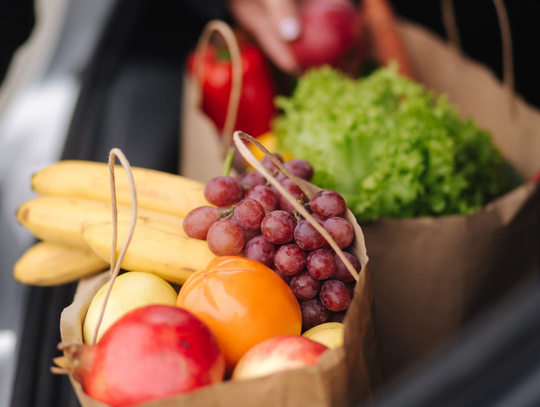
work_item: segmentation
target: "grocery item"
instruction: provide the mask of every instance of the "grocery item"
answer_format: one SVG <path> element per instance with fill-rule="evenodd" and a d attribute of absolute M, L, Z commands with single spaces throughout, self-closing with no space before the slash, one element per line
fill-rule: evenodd
<path fill-rule="evenodd" d="M 317 324 L 327 322 L 337 313 L 345 311 L 351 300 L 351 290 L 354 285 L 354 278 L 341 261 L 339 278 L 351 284 L 347 285 L 333 276 L 338 267 L 332 249 L 321 234 L 299 214 L 286 197 L 257 172 L 249 171 L 235 178 L 228 176 L 221 176 L 213 179 L 205 186 L 205 195 L 210 202 L 216 205 L 229 205 L 225 208 L 217 209 L 206 207 L 196 208 L 187 215 L 188 225 L 201 225 L 202 230 L 191 228 L 185 229 L 188 235 L 195 238 L 205 237 L 211 252 L 218 256 L 237 255 L 243 252 L 244 256 L 270 267 L 284 279 L 300 303 L 316 298 L 319 312 L 314 316 L 310 307 L 301 306 L 303 317 L 303 331 Z M 342 217 L 346 209 L 345 201 L 341 195 L 332 190 L 321 190 L 310 199 L 309 206 L 313 214 L 341 250 L 350 246 L 354 237 L 353 228 L 349 221 Z M 298 202 L 303 203 L 308 200 L 301 188 L 294 180 L 287 177 L 269 157 L 265 156 L 260 163 Z M 313 169 L 307 161 L 297 159 L 286 162 L 278 153 L 272 157 L 293 174 L 309 180 L 313 175 Z M 347 253 L 348 258 L 354 265 L 356 271 L 360 272 L 359 261 L 352 255 Z M 247 190 L 242 194 L 242 186 Z"/>
<path fill-rule="evenodd" d="M 172 283 L 183 284 L 193 272 L 205 269 L 209 263 L 215 256 L 208 248 L 206 242 L 169 233 L 143 226 L 137 225 L 124 259 L 121 265 L 123 269 L 128 270 L 144 271 L 153 273 Z M 110 261 L 112 228 L 111 222 L 102 222 L 86 226 L 83 230 L 83 237 L 95 253 L 105 261 Z M 117 253 L 126 241 L 129 229 L 129 224 L 125 222 L 118 222 L 118 234 Z"/>
<path fill-rule="evenodd" d="M 83 250 L 47 242 L 38 242 L 29 248 L 19 259 L 15 264 L 13 270 L 13 275 L 16 280 L 24 284 L 43 286 L 48 286 L 59 285 L 74 281 L 87 276 L 106 269 L 109 263 L 103 260 L 90 249 Z"/>
<path fill-rule="evenodd" d="M 338 322 L 328 322 L 323 324 L 318 325 L 303 333 L 302 336 L 303 336 L 312 340 L 320 343 L 326 346 L 331 349 L 337 348 L 343 345 L 344 335 L 344 330 L 345 324 Z"/>
<path fill-rule="evenodd" d="M 152 400 L 165 398 L 192 391 L 202 386 L 222 381 L 225 369 L 223 355 L 212 333 L 205 324 L 188 311 L 173 306 L 159 305 L 151 305 L 136 309 L 125 315 L 109 328 L 101 340 L 96 345 L 66 345 L 66 351 L 69 356 L 69 369 L 88 395 L 97 400 L 115 407 L 129 406 Z"/>
<path fill-rule="evenodd" d="M 323 65 L 330 65 L 336 67 L 345 67 L 347 58 L 351 59 L 351 55 L 356 61 L 356 67 L 360 66 L 366 56 L 366 51 L 364 43 L 366 41 L 363 29 L 363 17 L 361 11 L 357 10 L 353 3 L 349 1 L 320 0 L 304 3 L 300 8 L 300 23 L 302 28 L 299 38 L 291 42 L 290 46 L 302 70 Z"/>
<path fill-rule="evenodd" d="M 110 260 L 112 206 L 110 202 L 109 167 L 103 163 L 80 161 L 60 161 L 36 173 L 32 179 L 32 186 L 40 196 L 24 203 L 17 210 L 17 220 L 45 244 L 40 244 L 28 251 L 17 264 L 14 270 L 14 277 L 24 283 L 44 285 L 62 284 L 104 269 Z M 215 257 L 207 248 L 206 244 L 199 244 L 186 237 L 183 226 L 184 219 L 177 214 L 187 214 L 191 209 L 208 203 L 204 197 L 204 184 L 179 176 L 142 168 L 134 168 L 133 173 L 138 189 L 138 204 L 137 229 L 134 248 L 140 243 L 141 251 L 131 250 L 125 264 L 127 269 L 154 272 L 174 283 L 182 283 L 193 271 L 205 268 L 209 260 Z M 117 198 L 122 204 L 117 204 L 117 216 L 122 226 L 131 219 L 131 199 L 128 182 L 124 170 L 118 167 L 116 171 Z M 86 226 L 97 224 L 94 235 L 90 228 L 85 239 L 83 232 Z M 142 253 L 148 253 L 152 247 L 158 247 L 141 261 L 140 268 L 137 262 Z M 91 248 L 87 240 L 91 240 L 98 255 Z"/>
<path fill-rule="evenodd" d="M 208 231 L 207 240 L 208 247 L 211 252 L 218 256 L 235 255 L 240 254 L 244 246 L 245 240 L 242 230 L 238 224 L 231 220 L 223 219 L 213 224 Z"/>
<path fill-rule="evenodd" d="M 94 200 L 59 196 L 41 196 L 24 203 L 18 208 L 17 217 L 19 223 L 30 231 L 33 235 L 42 240 L 85 250 L 89 248 L 82 235 L 82 231 L 86 225 L 111 220 L 112 214 L 111 204 Z M 137 224 L 179 235 L 186 236 L 183 227 L 183 218 L 177 216 L 146 209 L 138 209 Z M 128 222 L 131 217 L 131 208 L 126 205 L 117 205 L 118 217 L 120 221 Z"/>
<path fill-rule="evenodd" d="M 91 199 L 99 201 L 110 202 L 109 168 L 107 164 L 94 162 L 70 160 L 66 160 L 55 163 L 36 173 L 32 179 L 32 189 L 40 195 L 49 195 Z M 184 217 L 194 208 L 209 204 L 204 197 L 204 184 L 194 180 L 181 176 L 144 168 L 133 167 L 132 171 L 137 189 L 138 203 L 139 208 L 149 209 L 168 214 Z M 118 166 L 115 177 L 117 200 L 118 204 L 125 205 L 131 204 L 128 181 L 122 168 Z"/>
<path fill-rule="evenodd" d="M 270 129 L 270 122 L 276 112 L 273 102 L 275 95 L 269 68 L 264 55 L 258 46 L 254 44 L 239 43 L 242 72 L 242 84 L 236 122 L 232 129 L 241 129 L 256 137 L 261 135 Z M 202 78 L 202 109 L 215 124 L 220 132 L 224 129 L 225 121 L 231 93 L 232 79 L 232 64 L 229 52 L 213 44 L 209 44 L 203 57 Z M 189 58 L 188 65 L 191 75 L 197 76 L 194 51 Z"/>
<path fill-rule="evenodd" d="M 279 276 L 266 266 L 253 260 L 235 256 L 222 256 L 211 261 L 207 269 L 194 273 L 182 286 L 178 296 L 177 305 L 192 312 L 208 325 L 215 335 L 225 356 L 228 370 L 232 370 L 240 358 L 254 345 L 268 338 L 279 335 L 299 335 L 301 331 L 301 314 L 298 302 L 288 286 Z"/>
<path fill-rule="evenodd" d="M 239 361 L 234 370 L 232 376 L 232 380 L 238 380 L 251 379 L 266 376 L 275 373 L 315 365 L 321 356 L 328 348 L 324 345 L 303 336 L 285 335 L 280 335 L 265 340 L 255 345 L 246 352 Z"/>
<path fill-rule="evenodd" d="M 226 305 L 223 309 L 229 323 L 221 329 L 208 325 L 217 337 L 224 335 L 229 337 L 234 347 L 265 332 L 272 337 L 286 333 L 299 337 L 302 324 L 300 306 L 290 288 L 278 274 L 261 263 L 241 257 L 235 257 L 229 264 L 221 266 L 218 270 L 209 270 L 193 274 L 182 287 L 178 299 L 196 277 L 200 277 L 200 281 L 194 286 L 199 288 L 212 285 L 212 281 L 227 280 L 226 289 L 209 290 L 200 296 L 207 299 L 206 304 L 211 307 L 223 300 Z M 68 373 L 74 381 L 72 382 L 81 404 L 91 406 L 101 401 L 115 406 L 116 400 L 100 398 L 104 389 L 123 403 L 128 396 L 138 399 L 133 403 L 139 403 L 141 393 L 152 393 L 147 400 L 154 400 L 163 397 L 145 387 L 151 384 L 155 387 L 159 387 L 159 381 L 146 372 L 142 375 L 150 383 L 143 383 L 139 389 L 114 389 L 117 384 L 108 374 L 112 371 L 120 371 L 119 378 L 126 370 L 130 376 L 139 369 L 137 363 L 114 360 L 114 355 L 106 358 L 114 361 L 102 370 L 99 366 L 88 363 L 103 342 L 108 341 L 108 335 L 125 319 L 120 319 L 104 335 L 94 350 L 81 351 L 83 357 L 79 359 L 78 349 L 88 349 L 76 344 L 82 341 L 82 323 L 92 297 L 111 276 L 106 273 L 81 281 L 73 305 L 66 309 L 62 315 L 61 327 L 64 356 L 55 360 L 58 367 L 52 370 L 58 373 Z M 208 387 L 196 393 L 183 395 L 167 403 L 182 399 L 189 404 L 193 399 L 196 404 L 207 395 L 213 399 L 242 400 L 254 400 L 253 396 L 257 393 L 256 398 L 260 398 L 260 385 L 246 382 L 247 387 L 240 382 Z M 291 383 L 307 379 L 306 374 L 326 386 L 332 375 L 325 374 L 329 370 L 348 378 L 349 365 L 343 361 L 344 353 L 328 354 L 324 368 L 313 368 L 308 371 L 289 372 L 287 376 L 293 379 Z M 349 311 L 354 314 L 359 313 L 364 317 L 356 319 L 351 328 L 353 333 L 371 332 L 371 327 L 364 324 L 371 319 L 369 311 L 364 311 L 371 301 L 368 270 L 364 268 L 358 282 L 357 288 L 362 294 L 362 301 L 354 304 Z M 120 221 L 119 226 L 118 243 L 127 245 L 127 255 L 136 241 L 138 232 L 147 228 L 137 225 L 128 248 L 125 230 L 128 226 Z M 363 266 L 367 263 L 361 230 L 355 222 L 357 240 L 351 250 L 361 257 Z M 88 225 L 84 231 L 95 228 L 96 234 L 111 237 L 112 229 L 107 223 Z M 339 388 L 335 390 L 341 395 L 349 386 L 349 382 L 356 381 L 356 371 L 365 376 L 367 369 L 353 369 L 351 379 L 336 384 Z M 242 312 L 238 307 L 240 303 L 251 304 L 250 309 L 255 310 L 255 315 L 252 321 L 246 322 L 243 317 L 246 313 Z M 350 352 L 351 359 L 363 364 L 369 360 L 362 356 L 358 357 L 356 348 Z M 218 214 L 234 219 L 234 212 L 227 208 L 217 208 Z M 278 380 L 277 394 L 281 397 L 286 394 L 281 389 L 284 382 L 277 374 L 271 380 Z M 302 400 L 318 400 L 327 397 L 322 394 L 302 396 Z M 151 247 L 158 239 L 152 239 L 145 231 L 143 242 Z M 120 264 L 124 265 L 126 258 L 122 258 L 123 252 L 115 262 L 113 278 Z M 117 346 L 117 352 L 128 353 L 130 339 L 124 339 L 124 349 Z M 243 273 L 238 263 L 252 265 Z M 213 260 L 210 264 L 219 263 L 229 258 L 220 257 Z M 94 383 L 106 381 L 106 386 L 95 386 L 90 383 L 95 379 Z M 316 191 L 316 186 L 305 184 L 313 195 Z M 198 301 L 196 307 L 205 308 L 205 301 Z M 144 246 L 135 246 L 135 253 L 142 252 Z M 204 372 L 207 365 L 203 360 L 199 372 Z M 206 246 L 206 242 L 199 239 L 189 239 Z M 153 346 L 159 340 L 154 336 L 150 340 Z M 81 367 L 78 371 L 69 368 L 76 364 Z M 350 220 L 354 219 L 348 210 L 345 216 Z M 150 371 L 154 369 L 154 363 L 159 364 L 155 360 L 150 363 Z M 82 388 L 75 382 L 78 378 L 83 384 Z M 276 404 L 275 396 L 271 394 L 272 404 Z M 81 379 L 85 375 L 89 377 L 86 383 Z M 206 313 L 200 312 L 201 320 Z M 244 324 L 241 328 L 233 324 Z M 137 359 L 146 357 L 138 354 Z M 361 327 L 355 327 L 356 321 Z M 166 337 L 175 337 L 168 333 Z M 228 405 L 230 401 L 223 401 Z M 231 270 L 226 269 L 231 265 Z M 251 231 L 245 231 L 246 235 Z"/>
<path fill-rule="evenodd" d="M 414 75 L 409 56 L 407 52 L 400 33 L 397 18 L 393 11 L 392 6 L 389 0 L 362 0 L 361 3 L 370 40 L 371 52 L 379 65 L 386 66 L 393 62 L 397 62 L 400 74 L 409 78 L 414 79 Z"/>
<path fill-rule="evenodd" d="M 313 183 L 323 188 L 337 191 L 344 197 L 347 205 L 360 221 L 373 220 L 383 217 L 401 218 L 473 213 L 509 188 L 507 172 L 508 168 L 498 150 L 493 146 L 489 133 L 478 128 L 471 119 L 461 120 L 455 107 L 450 104 L 444 95 L 437 97 L 421 85 L 399 75 L 396 65 L 377 70 L 365 79 L 353 80 L 327 67 L 312 70 L 300 79 L 294 94 L 290 98 L 278 97 L 277 102 L 284 114 L 274 121 L 274 130 L 281 150 L 292 154 L 295 158 L 308 159 L 315 171 Z"/>
<path fill-rule="evenodd" d="M 220 220 L 220 216 L 216 208 L 209 206 L 204 206 L 196 208 L 187 215 L 183 225 L 186 235 L 190 236 L 190 237 L 202 240 L 206 240 L 209 228 L 216 222 Z"/>
<path fill-rule="evenodd" d="M 144 306 L 157 304 L 173 306 L 176 304 L 177 293 L 171 285 L 161 278 L 153 274 L 145 272 L 131 271 L 118 276 L 115 280 L 109 296 L 103 317 L 100 323 L 99 330 L 96 337 L 94 338 L 97 323 L 103 304 L 106 292 L 109 288 L 110 282 L 105 284 L 96 294 L 93 299 L 86 314 L 83 326 L 83 336 L 85 344 L 91 344 L 99 342 L 104 333 L 119 319 L 130 311 Z"/>

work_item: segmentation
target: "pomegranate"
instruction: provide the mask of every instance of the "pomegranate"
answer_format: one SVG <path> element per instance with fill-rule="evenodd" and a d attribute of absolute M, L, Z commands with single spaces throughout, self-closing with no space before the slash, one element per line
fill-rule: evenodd
<path fill-rule="evenodd" d="M 225 359 L 212 332 L 202 321 L 188 311 L 174 306 L 158 305 L 150 305 L 133 310 L 114 323 L 96 345 L 78 345 L 73 354 L 74 378 L 81 383 L 84 391 L 97 400 L 116 407 L 129 406 L 146 401 L 168 397 L 191 391 L 202 386 L 222 381 L 225 373 Z"/>

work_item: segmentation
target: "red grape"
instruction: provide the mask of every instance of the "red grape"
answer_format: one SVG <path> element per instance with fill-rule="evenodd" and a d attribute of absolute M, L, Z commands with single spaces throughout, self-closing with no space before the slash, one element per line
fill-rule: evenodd
<path fill-rule="evenodd" d="M 311 215 L 314 219 L 318 221 L 318 223 L 322 225 L 327 218 L 315 213 L 312 213 Z"/>
<path fill-rule="evenodd" d="M 275 248 L 274 244 L 270 243 L 262 236 L 257 236 L 247 242 L 244 249 L 244 256 L 246 257 L 264 264 L 269 267 L 272 266 L 275 253 Z"/>
<path fill-rule="evenodd" d="M 289 275 L 294 275 L 298 273 L 303 270 L 306 264 L 306 253 L 296 245 L 292 244 L 287 244 L 280 247 L 276 252 L 274 258 L 274 262 L 277 268 L 282 274 Z"/>
<path fill-rule="evenodd" d="M 347 268 L 344 263 L 338 255 L 334 253 L 334 258 L 336 265 L 336 270 L 333 276 L 333 278 L 343 282 L 344 283 L 350 283 L 355 281 L 354 277 Z M 355 269 L 359 273 L 361 269 L 360 263 L 355 256 L 349 253 L 344 252 L 344 254 Z"/>
<path fill-rule="evenodd" d="M 314 297 L 318 293 L 320 286 L 320 281 L 312 277 L 307 271 L 303 271 L 293 277 L 290 283 L 291 289 L 295 295 L 299 300 L 308 300 Z"/>
<path fill-rule="evenodd" d="M 275 272 L 289 285 L 293 277 L 294 276 L 289 276 L 285 275 L 278 271 L 274 264 L 271 268 Z"/>
<path fill-rule="evenodd" d="M 345 212 L 346 208 L 345 200 L 343 198 L 340 194 L 334 191 L 330 190 L 321 190 L 311 199 L 310 204 L 312 211 L 320 215 L 328 218 L 331 217 L 336 217 L 341 215 Z"/>
<path fill-rule="evenodd" d="M 278 171 L 279 171 L 279 169 L 272 161 L 268 156 L 265 156 L 261 161 L 261 163 L 265 169 L 266 168 L 270 173 L 274 173 Z M 284 161 L 283 157 L 278 153 L 273 153 L 274 157 L 278 159 L 282 164 Z"/>
<path fill-rule="evenodd" d="M 258 202 L 252 199 L 246 198 L 238 203 L 234 211 L 234 219 L 238 224 L 241 228 L 247 231 L 254 231 L 260 229 L 262 220 L 265 215 L 265 211 L 262 205 Z"/>
<path fill-rule="evenodd" d="M 266 212 L 271 212 L 277 210 L 279 205 L 277 196 L 275 192 L 269 187 L 265 185 L 257 185 L 252 188 L 246 191 L 245 198 L 247 198 L 255 200 L 261 204 Z"/>
<path fill-rule="evenodd" d="M 351 244 L 354 238 L 354 230 L 350 222 L 343 218 L 339 217 L 333 217 L 326 220 L 323 224 L 324 229 L 327 231 L 337 244 L 340 249 L 344 249 Z"/>
<path fill-rule="evenodd" d="M 320 249 L 309 254 L 307 258 L 306 263 L 308 271 L 315 279 L 320 280 L 324 280 L 331 277 L 334 273 L 336 269 L 336 265 L 333 254 L 327 250 L 323 249 Z"/>
<path fill-rule="evenodd" d="M 247 231 L 243 229 L 242 230 L 242 231 L 244 235 L 244 240 L 246 243 L 250 241 L 252 239 L 257 236 L 259 236 L 262 234 L 260 230 L 260 229 L 253 231 Z"/>
<path fill-rule="evenodd" d="M 276 180 L 277 181 L 281 184 L 282 184 L 284 180 L 289 179 L 285 174 L 281 173 L 278 174 L 278 175 L 274 177 Z"/>
<path fill-rule="evenodd" d="M 209 206 L 204 206 L 191 210 L 186 216 L 183 223 L 184 230 L 188 236 L 194 238 L 202 240 L 206 240 L 209 228 L 216 222 L 220 220 L 220 217 L 217 209 Z"/>
<path fill-rule="evenodd" d="M 285 174 L 281 173 L 279 173 L 274 177 L 276 181 L 277 181 L 281 184 L 285 179 L 289 179 L 288 178 Z M 269 184 L 270 189 L 279 197 L 279 196 L 280 194 L 277 189 L 272 183 L 270 186 Z M 278 197 L 278 202 L 279 200 L 279 198 Z"/>
<path fill-rule="evenodd" d="M 243 188 L 249 188 L 253 187 L 257 185 L 266 185 L 266 179 L 256 171 L 250 170 L 243 173 L 237 178 Z"/>
<path fill-rule="evenodd" d="M 304 331 L 310 329 L 315 326 L 328 322 L 330 314 L 328 310 L 322 303 L 318 297 L 311 298 L 313 299 L 303 301 L 299 301 L 300 306 L 302 315 L 302 330 Z"/>
<path fill-rule="evenodd" d="M 325 241 L 324 237 L 316 231 L 314 227 L 306 220 L 301 220 L 298 224 L 295 229 L 294 234 L 294 238 L 298 246 L 302 249 L 308 251 L 313 251 L 321 248 Z"/>
<path fill-rule="evenodd" d="M 296 221 L 292 215 L 287 212 L 279 210 L 277 210 L 267 214 L 264 218 L 261 224 L 261 230 L 264 237 L 269 241 L 276 244 L 284 244 L 293 240 L 294 236 L 294 232 L 296 225 Z"/>
<path fill-rule="evenodd" d="M 348 290 L 345 284 L 340 281 L 334 279 L 330 279 L 323 282 L 320 289 L 319 296 L 322 303 L 328 310 L 332 311 L 337 312 L 345 310 L 348 306 L 351 298 Z"/>
<path fill-rule="evenodd" d="M 313 174 L 313 169 L 311 165 L 306 161 L 298 159 L 292 159 L 283 165 L 293 174 L 298 177 L 307 181 L 311 181 Z"/>
<path fill-rule="evenodd" d="M 338 322 L 343 323 L 346 313 L 345 311 L 341 311 L 339 312 L 330 312 L 329 322 Z"/>
<path fill-rule="evenodd" d="M 291 194 L 295 200 L 299 200 L 303 196 L 303 192 L 300 188 L 292 179 L 286 178 L 281 183 L 285 190 Z M 291 203 L 281 194 L 278 195 L 279 202 L 281 209 L 291 213 L 295 210 Z"/>
<path fill-rule="evenodd" d="M 240 253 L 244 246 L 244 235 L 241 228 L 234 221 L 228 220 L 222 220 L 215 223 L 209 229 L 207 237 L 208 246 L 211 251 L 218 256 L 232 255 L 236 255 Z"/>
<path fill-rule="evenodd" d="M 243 188 L 238 180 L 229 176 L 221 176 L 213 179 L 208 182 L 205 187 L 204 194 L 207 200 L 212 204 L 218 206 L 228 206 L 237 202 L 242 198 L 243 192 Z"/>

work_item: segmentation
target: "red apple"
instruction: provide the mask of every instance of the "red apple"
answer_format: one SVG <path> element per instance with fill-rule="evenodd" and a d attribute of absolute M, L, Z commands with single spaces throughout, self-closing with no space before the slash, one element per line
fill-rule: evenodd
<path fill-rule="evenodd" d="M 289 335 L 279 335 L 263 341 L 254 346 L 240 359 L 233 372 L 232 379 L 236 380 L 254 378 L 268 375 L 274 373 L 299 368 L 316 364 L 321 356 L 328 348 L 321 344 L 301 336 Z"/>
<path fill-rule="evenodd" d="M 364 53 L 361 39 L 362 35 L 362 21 L 360 13 L 350 1 L 326 0 L 320 0 L 315 2 L 307 3 L 300 11 L 300 20 L 302 32 L 299 38 L 291 43 L 292 50 L 303 71 L 308 68 L 327 64 L 336 67 L 350 64 L 350 61 L 345 61 L 346 57 L 350 59 L 351 48 L 355 46 L 355 60 Z M 359 66 L 360 61 L 354 63 Z"/>
<path fill-rule="evenodd" d="M 135 309 L 114 323 L 96 345 L 79 345 L 74 353 L 74 376 L 82 385 L 85 392 L 93 398 L 112 406 L 129 406 L 146 401 L 163 398 L 191 391 L 202 386 L 222 381 L 225 373 L 225 359 L 212 332 L 202 321 L 188 311 L 177 307 L 160 305 L 152 305 Z"/>

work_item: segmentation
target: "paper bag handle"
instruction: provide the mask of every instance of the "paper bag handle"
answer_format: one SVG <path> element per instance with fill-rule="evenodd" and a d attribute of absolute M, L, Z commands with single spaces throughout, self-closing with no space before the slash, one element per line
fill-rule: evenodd
<path fill-rule="evenodd" d="M 206 24 L 196 46 L 194 66 L 194 70 L 199 81 L 201 92 L 203 96 L 204 76 L 204 60 L 209 42 L 213 33 L 218 32 L 222 35 L 229 50 L 231 58 L 232 71 L 231 76 L 231 91 L 223 131 L 222 155 L 225 156 L 232 143 L 233 132 L 237 117 L 242 86 L 242 65 L 239 46 L 235 35 L 231 27 L 223 21 L 219 20 L 212 20 Z"/>
<path fill-rule="evenodd" d="M 513 56 L 511 31 L 507 12 L 503 0 L 492 0 L 495 7 L 501 32 L 502 48 L 503 76 L 503 85 L 511 96 L 515 95 Z M 453 0 L 441 0 L 441 10 L 443 23 L 450 46 L 455 48 L 461 54 L 462 50 L 458 27 L 457 26 L 453 4 Z"/>
<path fill-rule="evenodd" d="M 110 176 L 111 196 L 112 218 L 112 238 L 110 268 L 110 280 L 97 321 L 92 337 L 92 345 L 96 343 L 99 331 L 104 315 L 106 307 L 114 282 L 118 276 L 120 271 L 121 265 L 126 253 L 133 235 L 136 224 L 138 210 L 136 188 L 134 180 L 129 162 L 122 151 L 118 148 L 114 148 L 110 151 L 108 163 Z M 126 173 L 130 187 L 132 212 L 131 213 L 130 228 L 126 240 L 118 257 L 116 256 L 118 222 L 115 177 L 115 158 L 118 158 Z"/>

